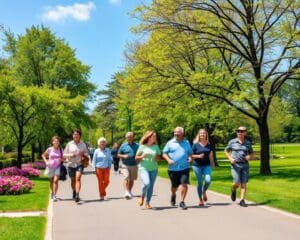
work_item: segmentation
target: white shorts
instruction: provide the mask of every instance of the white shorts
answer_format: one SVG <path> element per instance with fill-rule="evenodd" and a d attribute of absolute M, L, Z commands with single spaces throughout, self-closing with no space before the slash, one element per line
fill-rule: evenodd
<path fill-rule="evenodd" d="M 60 176 L 60 165 L 58 168 L 54 169 L 47 167 L 46 168 L 44 174 L 46 176 L 50 178 L 51 178 L 55 176 Z"/>

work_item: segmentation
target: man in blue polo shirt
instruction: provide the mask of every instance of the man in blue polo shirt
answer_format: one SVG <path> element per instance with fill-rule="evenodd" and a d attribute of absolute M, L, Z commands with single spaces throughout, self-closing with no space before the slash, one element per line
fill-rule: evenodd
<path fill-rule="evenodd" d="M 163 150 L 163 157 L 169 164 L 168 168 L 168 172 L 172 187 L 171 188 L 171 205 L 175 207 L 176 201 L 176 191 L 180 185 L 180 200 L 179 207 L 184 210 L 187 209 L 184 200 L 186 196 L 188 190 L 189 178 L 189 170 L 190 168 L 189 163 L 191 159 L 192 150 L 189 142 L 183 138 L 183 134 L 184 136 L 184 131 L 182 127 L 176 127 L 174 130 L 174 138 L 167 142 Z"/>
<path fill-rule="evenodd" d="M 121 165 L 121 171 L 124 176 L 124 180 L 123 185 L 125 189 L 125 193 L 124 197 L 127 199 L 131 199 L 132 198 L 132 194 L 131 192 L 134 182 L 137 178 L 137 164 L 135 160 L 135 156 L 138 149 L 138 144 L 133 141 L 134 136 L 132 132 L 127 132 L 125 136 L 127 141 L 123 143 L 120 147 L 118 151 L 118 157 L 122 160 Z"/>
<path fill-rule="evenodd" d="M 225 149 L 225 155 L 229 160 L 231 164 L 231 173 L 233 178 L 233 182 L 231 190 L 231 197 L 232 201 L 236 201 L 236 190 L 239 186 L 241 188 L 240 192 L 241 198 L 239 205 L 243 207 L 248 207 L 244 200 L 246 191 L 246 185 L 248 181 L 249 173 L 249 166 L 248 161 L 252 159 L 253 153 L 252 145 L 250 141 L 246 139 L 246 135 L 247 131 L 246 127 L 240 126 L 237 130 L 237 138 L 230 140 L 228 144 Z"/>

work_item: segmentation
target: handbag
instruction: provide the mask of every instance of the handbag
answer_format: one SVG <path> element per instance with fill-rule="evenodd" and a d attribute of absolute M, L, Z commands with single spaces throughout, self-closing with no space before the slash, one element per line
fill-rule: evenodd
<path fill-rule="evenodd" d="M 61 163 L 60 168 L 60 175 L 59 180 L 65 181 L 67 178 L 67 170 L 65 166 Z"/>
<path fill-rule="evenodd" d="M 81 164 L 84 168 L 88 167 L 89 163 L 89 157 L 85 155 L 82 155 L 81 158 Z"/>

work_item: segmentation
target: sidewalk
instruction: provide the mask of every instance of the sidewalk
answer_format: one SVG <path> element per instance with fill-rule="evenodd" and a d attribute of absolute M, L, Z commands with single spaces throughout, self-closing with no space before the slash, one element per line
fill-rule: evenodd
<path fill-rule="evenodd" d="M 232 203 L 229 196 L 208 192 L 208 204 L 200 209 L 197 205 L 198 201 L 195 187 L 190 186 L 186 201 L 189 210 L 182 210 L 177 207 L 171 207 L 169 203 L 170 199 L 170 183 L 167 179 L 157 178 L 151 203 L 153 210 L 147 210 L 138 206 L 137 202 L 141 187 L 141 180 L 136 180 L 133 190 L 134 198 L 130 200 L 123 199 L 122 176 L 111 173 L 111 182 L 108 188 L 108 201 L 99 202 L 97 183 L 95 175 L 87 171 L 82 178 L 81 202 L 77 205 L 71 198 L 72 193 L 69 180 L 60 183 L 58 196 L 61 200 L 53 203 L 52 240 L 59 240 L 101 240 L 141 240 L 155 240 L 166 239 L 164 240 L 203 239 L 276 240 L 286 239 L 291 240 L 299 239 L 300 233 L 300 219 L 297 215 L 282 214 L 276 211 L 270 211 L 255 204 L 251 204 L 246 208 L 239 207 L 238 202 Z"/>

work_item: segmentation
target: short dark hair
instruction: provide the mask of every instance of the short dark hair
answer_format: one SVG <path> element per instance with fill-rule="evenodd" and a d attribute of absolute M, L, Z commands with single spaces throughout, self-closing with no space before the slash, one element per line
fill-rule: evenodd
<path fill-rule="evenodd" d="M 82 134 L 80 129 L 76 128 L 75 127 L 72 131 L 72 136 L 75 132 L 78 133 L 81 137 L 81 133 Z"/>

